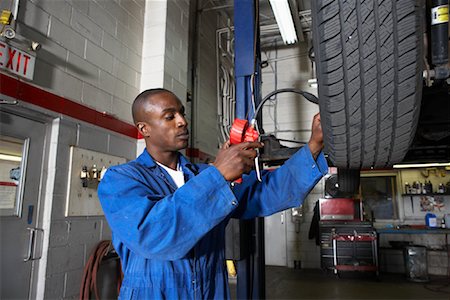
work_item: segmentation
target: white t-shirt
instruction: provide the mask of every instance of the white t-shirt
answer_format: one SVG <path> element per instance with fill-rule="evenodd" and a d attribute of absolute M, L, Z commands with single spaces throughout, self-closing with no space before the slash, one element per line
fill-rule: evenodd
<path fill-rule="evenodd" d="M 157 164 L 166 170 L 173 180 L 177 186 L 178 188 L 184 185 L 185 183 L 184 174 L 182 170 L 181 166 L 178 162 L 177 166 L 177 170 L 174 170 L 156 161 Z"/>

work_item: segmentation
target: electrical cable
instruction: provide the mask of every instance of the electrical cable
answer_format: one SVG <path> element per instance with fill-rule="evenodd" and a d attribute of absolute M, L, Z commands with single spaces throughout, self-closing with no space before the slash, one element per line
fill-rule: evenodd
<path fill-rule="evenodd" d="M 291 92 L 296 93 L 301 95 L 307 100 L 315 104 L 318 104 L 319 102 L 318 98 L 314 95 L 308 92 L 293 88 L 286 88 L 282 89 L 279 89 L 272 92 L 263 98 L 256 109 L 254 118 L 256 118 L 259 112 L 266 101 L 268 100 L 273 96 L 277 94 L 287 92 Z"/>
<path fill-rule="evenodd" d="M 299 141 L 295 140 L 285 139 L 277 138 L 278 141 L 290 142 L 292 143 L 303 144 L 303 145 L 307 144 L 307 142 Z M 261 137 L 266 137 L 270 135 L 268 135 L 261 135 Z"/>
<path fill-rule="evenodd" d="M 100 299 L 97 286 L 97 275 L 100 265 L 102 261 L 108 254 L 113 253 L 112 242 L 109 240 L 105 240 L 98 243 L 96 247 L 92 252 L 86 264 L 84 269 L 80 288 L 79 299 L 82 300 L 89 300 L 91 292 L 94 291 L 95 297 L 98 300 Z M 119 294 L 121 283 L 122 283 L 123 275 L 120 264 L 119 262 L 118 267 L 117 290 L 117 294 Z"/>

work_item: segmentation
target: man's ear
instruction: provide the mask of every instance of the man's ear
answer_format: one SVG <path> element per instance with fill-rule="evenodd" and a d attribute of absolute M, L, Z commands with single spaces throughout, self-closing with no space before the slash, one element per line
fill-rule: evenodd
<path fill-rule="evenodd" d="M 136 124 L 136 126 L 139 132 L 142 136 L 147 137 L 149 136 L 149 128 L 148 124 L 147 124 L 144 122 L 140 122 Z"/>

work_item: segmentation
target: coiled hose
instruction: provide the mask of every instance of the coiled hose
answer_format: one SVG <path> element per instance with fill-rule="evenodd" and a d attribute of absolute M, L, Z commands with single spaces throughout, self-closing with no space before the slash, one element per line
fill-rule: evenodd
<path fill-rule="evenodd" d="M 89 300 L 91 292 L 93 291 L 97 300 L 101 300 L 100 299 L 97 287 L 97 275 L 100 265 L 102 261 L 108 254 L 113 253 L 114 250 L 112 246 L 112 242 L 109 240 L 105 240 L 98 243 L 96 247 L 92 252 L 85 266 L 83 273 L 80 289 L 79 300 Z M 118 267 L 117 290 L 117 294 L 119 294 L 120 288 L 123 278 L 123 274 L 121 269 L 121 265 L 119 262 Z"/>

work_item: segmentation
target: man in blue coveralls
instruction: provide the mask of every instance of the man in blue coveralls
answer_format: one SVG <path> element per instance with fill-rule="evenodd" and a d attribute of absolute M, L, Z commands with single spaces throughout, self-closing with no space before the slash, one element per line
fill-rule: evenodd
<path fill-rule="evenodd" d="M 327 171 L 326 161 L 321 151 L 323 147 L 322 133 L 319 114 L 314 117 L 311 137 L 307 146 L 303 147 L 279 168 L 272 172 L 262 171 L 262 182 L 258 182 L 254 168 L 255 148 L 261 148 L 262 144 L 258 142 L 248 142 L 221 148 L 212 166 L 191 163 L 178 151 L 187 147 L 189 136 L 182 102 L 171 92 L 163 88 L 143 91 L 135 100 L 132 107 L 133 119 L 146 144 L 146 148 L 136 160 L 108 169 L 99 186 L 98 193 L 105 215 L 113 234 L 113 244 L 121 260 L 124 276 L 119 299 L 229 299 L 229 293 L 224 255 L 225 228 L 230 218 L 246 219 L 269 215 L 301 204 L 309 192 Z M 230 183 L 242 176 L 243 182 L 232 187 Z"/>

